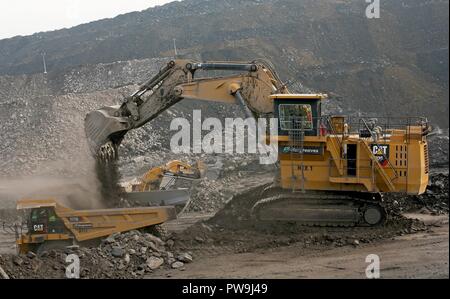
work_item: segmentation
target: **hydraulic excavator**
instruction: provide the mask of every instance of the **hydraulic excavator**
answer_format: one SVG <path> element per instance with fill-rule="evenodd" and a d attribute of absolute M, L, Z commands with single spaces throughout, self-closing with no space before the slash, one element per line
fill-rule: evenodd
<path fill-rule="evenodd" d="M 201 179 L 206 174 L 206 166 L 202 161 L 198 161 L 194 164 L 191 164 L 177 160 L 172 160 L 163 165 L 151 168 L 136 182 L 122 184 L 123 194 L 127 199 L 133 202 L 148 205 L 168 205 L 183 206 L 188 203 L 190 196 L 188 188 L 172 188 L 178 180 L 193 181 Z"/>
<path fill-rule="evenodd" d="M 148 191 L 158 190 L 162 189 L 163 190 L 167 189 L 174 179 L 178 178 L 195 179 L 201 179 L 201 173 L 204 172 L 204 167 L 202 162 L 198 161 L 195 165 L 191 165 L 187 163 L 177 160 L 173 160 L 161 166 L 155 167 L 146 172 L 142 177 L 139 184 L 133 186 L 133 191 L 143 192 Z M 168 176 L 169 180 L 163 184 L 163 178 Z"/>
<path fill-rule="evenodd" d="M 327 96 L 323 94 L 292 94 L 280 79 L 270 62 L 259 60 L 248 62 L 207 62 L 203 63 L 187 60 L 175 60 L 170 62 L 121 104 L 113 107 L 105 107 L 89 113 L 85 120 L 85 128 L 88 141 L 93 153 L 98 159 L 106 161 L 117 159 L 119 145 L 128 131 L 139 128 L 179 101 L 187 99 L 239 104 L 248 117 L 272 117 L 278 119 L 278 135 L 266 137 L 278 141 L 279 178 L 276 185 L 264 190 L 257 199 L 248 198 L 251 216 L 261 221 L 292 221 L 306 225 L 335 226 L 376 225 L 383 223 L 386 217 L 381 194 L 385 192 L 420 194 L 424 192 L 428 182 L 428 149 L 426 137 L 430 129 L 427 120 L 421 117 L 389 118 L 374 118 L 322 115 L 322 102 Z M 207 74 L 211 71 L 232 71 L 231 75 L 194 77 L 199 70 Z"/>

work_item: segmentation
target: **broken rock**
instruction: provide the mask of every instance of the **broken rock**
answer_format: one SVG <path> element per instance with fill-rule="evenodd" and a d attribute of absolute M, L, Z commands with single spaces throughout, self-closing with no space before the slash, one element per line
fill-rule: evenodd
<path fill-rule="evenodd" d="M 31 251 L 30 250 L 27 254 L 27 257 L 31 259 L 35 258 L 36 256 L 36 254 Z"/>
<path fill-rule="evenodd" d="M 145 237 L 149 240 L 153 242 L 158 246 L 164 246 L 165 244 L 161 239 L 153 235 L 147 233 L 146 235 L 145 233 Z"/>
<path fill-rule="evenodd" d="M 124 253 L 124 250 L 122 248 L 118 247 L 113 247 L 111 251 L 112 256 L 117 257 L 123 257 Z"/>
<path fill-rule="evenodd" d="M 22 258 L 18 256 L 14 256 L 13 259 L 13 263 L 18 266 L 22 265 L 23 263 L 23 262 Z"/>
<path fill-rule="evenodd" d="M 151 256 L 146 261 L 147 266 L 151 269 L 153 270 L 157 269 L 162 265 L 164 264 L 164 260 L 163 259 L 159 257 Z"/>
<path fill-rule="evenodd" d="M 183 253 L 179 255 L 178 255 L 177 259 L 182 262 L 185 263 L 189 263 L 193 261 L 193 260 L 192 256 L 188 253 Z"/>
<path fill-rule="evenodd" d="M 184 266 L 184 263 L 179 261 L 175 261 L 177 262 L 172 263 L 171 267 L 174 269 L 178 269 Z"/>

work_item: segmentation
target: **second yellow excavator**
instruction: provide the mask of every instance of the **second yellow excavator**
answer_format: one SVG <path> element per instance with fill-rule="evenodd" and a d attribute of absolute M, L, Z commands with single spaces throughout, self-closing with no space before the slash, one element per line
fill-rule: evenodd
<path fill-rule="evenodd" d="M 386 213 L 382 201 L 381 193 L 421 194 L 426 190 L 429 175 L 427 135 L 430 129 L 426 119 L 419 117 L 362 117 L 327 115 L 322 114 L 322 103 L 326 96 L 322 94 L 292 94 L 283 84 L 270 62 L 259 60 L 248 62 L 199 62 L 187 60 L 173 60 L 162 68 L 157 75 L 146 82 L 120 105 L 102 108 L 89 113 L 85 120 L 85 129 L 89 144 L 95 156 L 102 160 L 116 159 L 119 145 L 127 132 L 137 128 L 152 120 L 174 104 L 184 99 L 202 100 L 240 105 L 248 117 L 276 119 L 278 130 L 268 138 L 278 142 L 279 179 L 277 184 L 254 197 L 246 199 L 245 211 L 260 221 L 293 221 L 305 225 L 336 226 L 375 225 L 383 223 Z M 225 76 L 209 75 L 208 71 L 232 71 L 232 75 Z M 202 78 L 195 78 L 196 71 L 202 71 Z"/>
<path fill-rule="evenodd" d="M 190 182 L 201 179 L 206 174 L 206 166 L 202 161 L 198 161 L 192 165 L 188 163 L 177 160 L 172 160 L 164 165 L 151 168 L 139 179 L 135 179 L 129 182 L 125 182 L 121 184 L 123 196 L 132 202 L 147 205 L 172 205 L 181 206 L 187 204 L 190 197 L 189 188 L 173 188 L 178 180 L 188 181 Z"/>
<path fill-rule="evenodd" d="M 144 174 L 137 184 L 132 184 L 132 191 L 137 192 L 151 191 L 158 190 L 167 190 L 171 186 L 174 181 L 179 178 L 184 179 L 200 179 L 205 171 L 205 166 L 201 161 L 197 161 L 195 165 L 191 165 L 187 163 L 177 160 L 172 160 L 164 165 L 152 168 Z M 164 182 L 164 178 L 168 178 L 169 179 Z"/>

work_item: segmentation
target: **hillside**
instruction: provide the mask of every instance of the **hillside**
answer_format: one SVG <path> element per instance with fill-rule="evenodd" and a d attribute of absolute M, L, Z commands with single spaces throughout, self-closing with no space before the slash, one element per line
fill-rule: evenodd
<path fill-rule="evenodd" d="M 86 24 L 69 29 L 40 33 L 25 37 L 17 37 L 0 41 L 0 74 L 19 74 L 40 72 L 42 68 L 41 52 L 46 51 L 49 70 L 56 74 L 67 67 L 144 58 L 171 57 L 174 37 L 181 56 L 202 60 L 215 59 L 235 59 L 244 60 L 259 57 L 266 57 L 273 61 L 284 79 L 318 90 L 327 92 L 352 111 L 375 112 L 381 115 L 425 115 L 441 126 L 448 127 L 448 27 L 449 23 L 448 0 L 426 0 L 386 1 L 382 2 L 381 19 L 367 19 L 364 14 L 366 2 L 357 0 L 325 1 L 303 0 L 187 0 Z"/>

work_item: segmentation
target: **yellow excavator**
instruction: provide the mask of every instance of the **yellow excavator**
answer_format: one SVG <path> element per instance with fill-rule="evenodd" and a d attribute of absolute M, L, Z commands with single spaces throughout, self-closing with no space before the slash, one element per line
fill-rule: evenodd
<path fill-rule="evenodd" d="M 92 152 L 100 160 L 107 161 L 117 159 L 119 145 L 128 131 L 139 128 L 182 99 L 202 100 L 240 105 L 248 117 L 271 117 L 278 120 L 278 133 L 267 137 L 278 142 L 278 157 L 280 168 L 278 183 L 259 194 L 259 198 L 249 198 L 248 211 L 254 218 L 263 221 L 292 221 L 306 225 L 335 226 L 376 225 L 383 223 L 386 217 L 381 194 L 385 192 L 415 194 L 424 193 L 429 178 L 428 149 L 426 137 L 430 129 L 426 118 L 418 117 L 382 117 L 374 118 L 327 115 L 322 115 L 322 102 L 327 97 L 323 94 L 292 94 L 282 82 L 270 62 L 259 60 L 248 62 L 199 62 L 187 60 L 174 60 L 166 64 L 156 75 L 146 82 L 120 105 L 102 108 L 87 114 L 85 121 L 85 131 Z M 217 76 L 207 71 L 233 72 L 229 75 Z M 195 78 L 196 72 L 202 70 L 202 78 Z"/>
<path fill-rule="evenodd" d="M 143 175 L 138 184 L 132 185 L 132 191 L 141 192 L 157 190 L 166 190 L 171 184 L 173 180 L 177 178 L 196 179 L 200 179 L 205 168 L 204 164 L 200 161 L 193 165 L 177 160 L 172 160 L 164 165 L 152 168 Z M 162 185 L 164 177 L 169 177 L 170 179 Z"/>
<path fill-rule="evenodd" d="M 177 206 L 186 205 L 189 200 L 190 196 L 188 188 L 183 188 L 173 189 L 172 187 L 178 179 L 191 181 L 200 179 L 205 175 L 206 167 L 202 161 L 198 161 L 192 165 L 188 163 L 177 160 L 173 160 L 168 162 L 164 165 L 152 168 L 145 173 L 137 182 L 125 183 L 122 186 L 123 195 L 132 202 L 147 205 L 173 205 Z"/>

